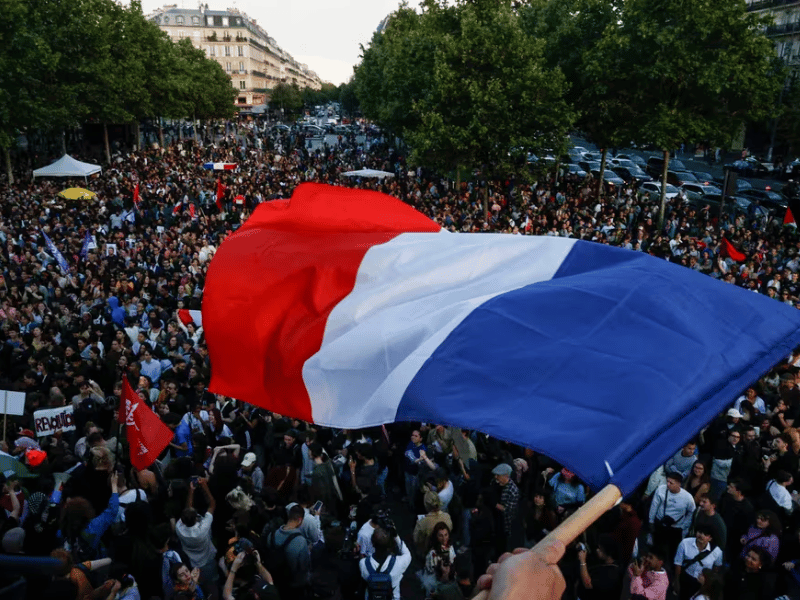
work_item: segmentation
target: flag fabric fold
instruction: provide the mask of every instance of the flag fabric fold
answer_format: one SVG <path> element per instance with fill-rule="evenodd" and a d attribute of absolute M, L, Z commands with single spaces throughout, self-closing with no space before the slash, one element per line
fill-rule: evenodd
<path fill-rule="evenodd" d="M 214 369 L 210 389 L 303 420 L 340 428 L 358 428 L 396 421 L 421 421 L 480 430 L 543 453 L 574 471 L 595 490 L 612 482 L 627 494 L 753 382 L 800 343 L 800 311 L 643 253 L 573 239 L 495 234 L 452 234 L 399 200 L 376 192 L 302 183 L 290 199 L 260 204 L 248 221 L 222 244 L 209 265 L 201 317 Z"/>
<path fill-rule="evenodd" d="M 172 214 L 174 215 L 178 215 L 182 212 L 183 208 L 183 201 L 181 200 L 173 207 Z"/>
<path fill-rule="evenodd" d="M 49 252 L 54 258 L 59 266 L 60 270 L 65 274 L 69 274 L 69 265 L 64 257 L 46 233 L 42 228 L 41 232 L 44 238 L 46 246 Z"/>
<path fill-rule="evenodd" d="M 796 221 L 792 212 L 791 208 L 787 208 L 783 222 L 784 225 L 794 224 L 797 222 Z"/>
<path fill-rule="evenodd" d="M 139 183 L 136 183 L 133 194 L 133 202 L 136 209 L 140 208 L 139 207 L 140 200 Z"/>
<path fill-rule="evenodd" d="M 223 210 L 222 199 L 227 188 L 219 179 L 217 181 L 216 194 L 215 198 L 217 207 L 221 211 Z"/>
<path fill-rule="evenodd" d="M 726 255 L 735 261 L 740 262 L 744 261 L 746 258 L 745 254 L 736 249 L 727 239 L 727 238 L 722 237 L 722 253 Z"/>
<path fill-rule="evenodd" d="M 203 163 L 202 167 L 207 170 L 234 170 L 238 167 L 238 163 L 207 162 L 209 163 Z"/>
<path fill-rule="evenodd" d="M 79 255 L 79 259 L 85 260 L 88 255 L 89 247 L 91 243 L 91 237 L 89 229 L 87 229 L 84 238 Z"/>
<path fill-rule="evenodd" d="M 132 389 L 126 376 L 122 378 L 123 386 L 120 409 L 117 414 L 119 422 L 126 425 L 126 430 L 131 464 L 138 470 L 145 469 L 150 466 L 173 439 L 173 433 Z"/>

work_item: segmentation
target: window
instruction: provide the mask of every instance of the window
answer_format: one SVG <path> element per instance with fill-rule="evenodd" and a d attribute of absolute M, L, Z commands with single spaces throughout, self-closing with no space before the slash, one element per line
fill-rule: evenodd
<path fill-rule="evenodd" d="M 239 97 L 238 100 L 238 104 L 246 104 L 247 102 L 246 97 Z"/>
<path fill-rule="evenodd" d="M 196 16 L 193 16 L 192 19 L 192 24 L 195 25 L 199 25 L 200 21 L 200 18 Z"/>
<path fill-rule="evenodd" d="M 212 16 L 207 16 L 206 18 L 206 22 L 207 26 L 213 26 L 214 22 L 214 20 Z"/>
<path fill-rule="evenodd" d="M 222 17 L 222 25 L 225 27 L 229 26 L 228 25 L 228 17 Z"/>
<path fill-rule="evenodd" d="M 216 55 L 215 46 L 211 45 L 209 46 L 208 47 L 208 52 L 209 56 L 213 56 L 212 57 Z"/>
<path fill-rule="evenodd" d="M 239 68 L 240 72 L 243 72 L 244 70 L 244 62 L 240 61 L 239 64 Z"/>
<path fill-rule="evenodd" d="M 243 55 L 244 57 L 244 47 L 242 46 L 238 46 L 238 56 L 242 57 Z"/>
<path fill-rule="evenodd" d="M 164 24 L 168 24 L 169 22 L 169 18 L 168 16 L 164 16 L 163 18 L 163 22 Z"/>
<path fill-rule="evenodd" d="M 176 19 L 176 24 L 183 25 L 184 23 L 184 17 L 182 16 L 177 16 Z"/>
<path fill-rule="evenodd" d="M 231 64 L 232 63 L 228 62 L 226 64 L 226 72 L 230 73 L 232 69 L 231 68 Z"/>
<path fill-rule="evenodd" d="M 231 56 L 231 47 L 229 46 L 225 46 L 225 56 Z"/>
<path fill-rule="evenodd" d="M 246 88 L 246 84 L 245 80 L 240 80 L 239 83 L 239 88 L 243 90 Z"/>

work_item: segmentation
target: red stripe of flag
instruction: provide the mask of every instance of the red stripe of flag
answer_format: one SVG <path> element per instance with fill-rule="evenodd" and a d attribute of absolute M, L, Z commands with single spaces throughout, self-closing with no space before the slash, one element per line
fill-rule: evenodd
<path fill-rule="evenodd" d="M 226 189 L 228 188 L 224 185 L 219 178 L 217 182 L 216 199 L 216 205 L 221 212 L 223 209 L 221 201 Z"/>
<path fill-rule="evenodd" d="M 298 187 L 291 199 L 262 203 L 242 227 L 221 245 L 209 267 L 203 301 L 203 324 L 213 366 L 211 389 L 225 390 L 226 395 L 263 406 L 270 400 L 284 402 L 285 413 L 307 421 L 312 419 L 311 404 L 302 376 L 303 365 L 321 346 L 328 318 L 333 308 L 353 290 L 360 264 L 370 247 L 387 242 L 407 231 L 434 232 L 442 229 L 422 214 L 380 193 L 306 183 Z M 323 270 L 319 268 L 319 256 L 311 247 L 325 247 L 330 259 Z M 280 259 L 276 259 L 275 249 L 280 249 Z M 280 333 L 302 331 L 302 335 Z M 286 272 L 297 274 L 287 279 Z"/>
<path fill-rule="evenodd" d="M 791 210 L 791 208 L 787 208 L 783 222 L 783 224 L 791 224 L 796 223 L 796 221 Z"/>

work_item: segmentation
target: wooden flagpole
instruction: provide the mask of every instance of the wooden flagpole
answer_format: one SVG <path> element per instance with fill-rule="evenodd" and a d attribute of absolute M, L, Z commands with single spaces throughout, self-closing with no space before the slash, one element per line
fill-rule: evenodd
<path fill-rule="evenodd" d="M 623 497 L 619 488 L 612 484 L 608 484 L 580 508 L 552 531 L 532 548 L 532 552 L 541 551 L 555 541 L 560 541 L 566 546 L 575 539 L 601 516 L 610 509 Z M 489 596 L 489 590 L 484 590 L 474 596 L 473 600 L 487 600 Z"/>

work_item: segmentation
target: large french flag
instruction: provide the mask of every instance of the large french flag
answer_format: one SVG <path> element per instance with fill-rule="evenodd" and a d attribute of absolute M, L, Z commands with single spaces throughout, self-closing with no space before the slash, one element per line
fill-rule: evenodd
<path fill-rule="evenodd" d="M 290 199 L 260 204 L 249 220 L 223 243 L 210 264 L 204 293 L 203 322 L 212 362 L 211 390 L 321 425 L 354 429 L 396 421 L 422 421 L 477 429 L 547 454 L 571 469 L 595 489 L 612 481 L 626 494 L 762 374 L 800 343 L 800 311 L 648 255 L 588 242 L 552 237 L 449 233 L 404 203 L 375 192 L 303 183 Z"/>
<path fill-rule="evenodd" d="M 202 165 L 204 169 L 209 170 L 234 170 L 238 167 L 238 163 L 209 162 Z"/>

